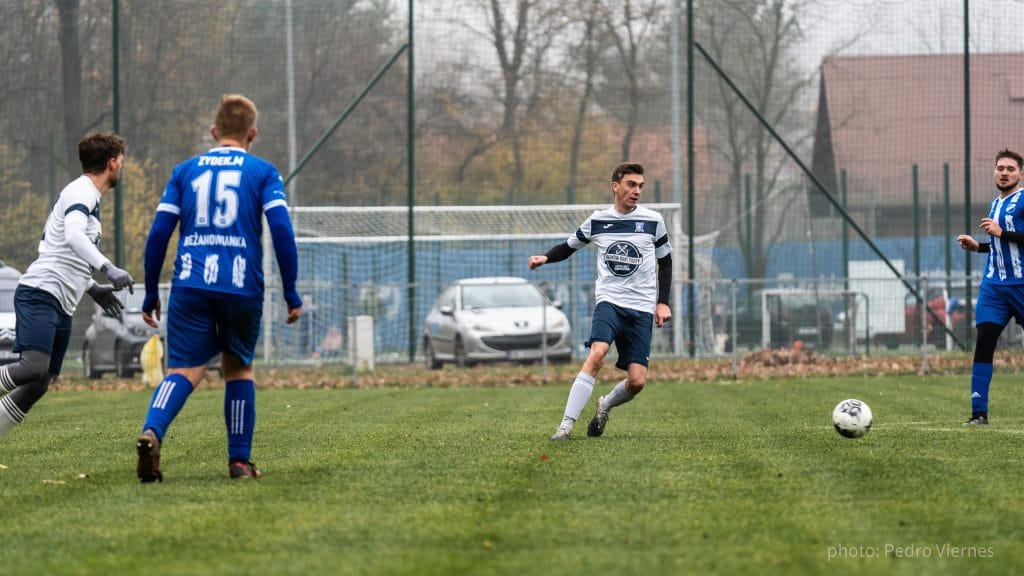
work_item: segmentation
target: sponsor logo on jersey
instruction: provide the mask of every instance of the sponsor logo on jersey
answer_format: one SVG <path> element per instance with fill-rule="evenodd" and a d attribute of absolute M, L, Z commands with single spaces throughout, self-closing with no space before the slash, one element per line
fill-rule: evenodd
<path fill-rule="evenodd" d="M 224 246 L 236 248 L 247 248 L 247 243 L 245 238 L 241 236 L 228 236 L 217 234 L 202 234 L 194 233 L 186 236 L 182 244 L 187 247 L 194 246 Z"/>
<path fill-rule="evenodd" d="M 610 245 L 604 255 L 604 261 L 609 270 L 613 275 L 623 277 L 630 276 L 636 272 L 642 262 L 642 258 L 638 249 L 632 243 L 624 241 L 617 241 Z"/>

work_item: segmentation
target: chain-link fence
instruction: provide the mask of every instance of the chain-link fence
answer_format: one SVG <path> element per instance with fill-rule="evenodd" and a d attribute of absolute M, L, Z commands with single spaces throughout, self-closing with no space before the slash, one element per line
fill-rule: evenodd
<path fill-rule="evenodd" d="M 75 144 L 87 131 L 117 129 L 129 142 L 126 170 L 116 200 L 103 202 L 104 250 L 141 278 L 143 245 L 153 210 L 174 164 L 211 146 L 208 128 L 219 95 L 240 91 L 260 107 L 260 136 L 253 151 L 288 173 L 290 204 L 301 207 L 608 204 L 610 168 L 628 158 L 647 166 L 645 201 L 679 204 L 685 237 L 716 236 L 711 277 L 693 279 L 703 287 L 679 301 L 676 319 L 688 328 L 673 334 L 674 350 L 722 354 L 721 334 L 699 346 L 679 342 L 724 319 L 699 302 L 729 296 L 735 278 L 739 289 L 737 348 L 761 331 L 755 311 L 787 299 L 769 290 L 823 288 L 833 325 L 836 303 L 876 273 L 945 279 L 947 294 L 962 286 L 964 303 L 972 300 L 983 258 L 962 253 L 952 238 L 973 231 L 993 195 L 990 175 L 996 150 L 1021 147 L 1017 128 L 1024 124 L 1024 82 L 1016 72 L 1024 62 L 1015 29 L 1004 24 L 1024 12 L 1021 0 L 971 2 L 796 0 L 421 0 L 231 0 L 227 1 L 17 0 L 0 4 L 0 211 L 6 227 L 0 237 L 0 258 L 21 271 L 32 261 L 51 199 L 79 172 Z M 396 273 L 405 287 L 439 283 L 423 277 L 400 242 L 390 269 L 376 271 L 375 286 L 394 285 Z M 410 301 L 409 321 L 399 329 L 407 342 L 430 299 Z M 345 294 L 316 293 L 317 308 L 338 307 Z M 972 310 L 967 304 L 960 341 L 969 348 Z M 675 237 L 676 259 L 688 260 L 688 244 Z M 860 337 L 846 335 L 846 350 L 857 351 Z M 326 281 L 337 288 L 354 282 L 340 276 Z M 911 296 L 931 303 L 930 293 Z"/>

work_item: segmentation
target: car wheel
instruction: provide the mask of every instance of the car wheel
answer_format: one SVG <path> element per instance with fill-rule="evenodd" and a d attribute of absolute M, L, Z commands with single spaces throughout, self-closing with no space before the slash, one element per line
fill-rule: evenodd
<path fill-rule="evenodd" d="M 466 368 L 472 365 L 468 360 L 464 344 L 461 339 L 457 337 L 455 343 L 454 349 L 455 363 L 460 368 Z"/>
<path fill-rule="evenodd" d="M 115 346 L 115 351 L 114 355 L 115 359 L 115 372 L 118 378 L 127 379 L 133 377 L 133 372 L 129 365 L 129 360 L 122 351 L 121 344 L 117 343 Z"/>
<path fill-rule="evenodd" d="M 428 369 L 435 370 L 441 369 L 443 365 L 441 361 L 437 360 L 435 351 L 429 338 L 424 339 L 424 346 L 425 364 Z"/>
<path fill-rule="evenodd" d="M 85 377 L 91 379 L 97 379 L 101 377 L 102 373 L 95 368 L 93 356 L 88 342 L 83 348 L 82 353 L 82 357 L 83 369 Z"/>

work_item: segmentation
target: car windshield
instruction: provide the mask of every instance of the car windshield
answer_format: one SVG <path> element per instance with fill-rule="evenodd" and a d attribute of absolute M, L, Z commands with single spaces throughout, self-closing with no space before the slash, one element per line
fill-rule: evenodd
<path fill-rule="evenodd" d="M 14 313 L 14 290 L 0 290 L 0 313 Z"/>
<path fill-rule="evenodd" d="M 542 294 L 531 284 L 502 284 L 468 285 L 462 286 L 462 309 L 468 309 L 507 307 L 542 306 L 544 302 Z"/>

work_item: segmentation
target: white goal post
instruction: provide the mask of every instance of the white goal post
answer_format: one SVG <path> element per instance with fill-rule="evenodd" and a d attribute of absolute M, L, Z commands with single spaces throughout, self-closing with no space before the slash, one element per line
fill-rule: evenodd
<path fill-rule="evenodd" d="M 561 264 L 530 271 L 526 263 L 529 255 L 542 253 L 574 232 L 593 211 L 608 207 L 603 205 L 457 206 L 416 206 L 411 219 L 408 207 L 297 207 L 290 210 L 299 250 L 299 291 L 313 296 L 323 326 L 343 323 L 353 311 L 375 315 L 377 350 L 387 358 L 389 353 L 399 359 L 412 330 L 422 321 L 439 289 L 454 279 L 476 276 L 520 276 L 546 284 L 552 297 L 561 301 L 572 323 L 575 341 L 582 342 L 589 330 L 597 257 L 586 251 Z M 713 352 L 712 282 L 697 282 L 697 331 L 692 339 L 687 333 L 687 238 L 682 229 L 682 210 L 678 204 L 644 204 L 663 215 L 673 247 L 673 320 L 671 332 L 655 331 L 654 353 L 685 355 L 687 342 L 693 341 L 699 351 Z M 712 254 L 717 233 L 696 238 L 696 279 L 712 279 Z M 415 276 L 410 286 L 408 272 L 410 227 L 413 235 Z M 368 285 L 374 289 L 377 307 L 367 312 L 365 304 Z M 267 283 L 279 281 L 268 269 Z"/>

